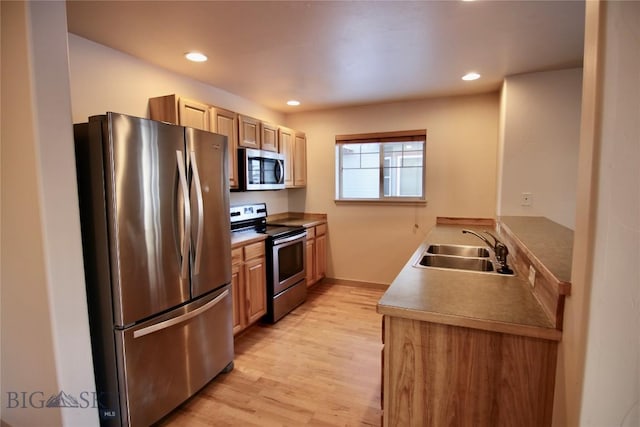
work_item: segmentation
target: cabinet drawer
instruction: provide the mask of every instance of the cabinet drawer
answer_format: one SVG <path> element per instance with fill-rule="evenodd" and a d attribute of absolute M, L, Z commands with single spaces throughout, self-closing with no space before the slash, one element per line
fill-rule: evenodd
<path fill-rule="evenodd" d="M 244 247 L 244 255 L 245 261 L 255 258 L 260 257 L 265 255 L 265 251 L 264 242 L 260 242 L 251 244 Z"/>
<path fill-rule="evenodd" d="M 239 264 L 243 262 L 243 249 L 241 248 L 235 248 L 237 249 L 233 249 L 231 255 L 231 259 L 232 265 Z"/>
<path fill-rule="evenodd" d="M 315 227 L 316 235 L 322 235 L 326 234 L 326 230 L 327 228 L 326 224 L 320 224 Z"/>
<path fill-rule="evenodd" d="M 315 227 L 310 227 L 306 229 L 307 235 L 307 239 L 314 239 L 315 237 Z"/>

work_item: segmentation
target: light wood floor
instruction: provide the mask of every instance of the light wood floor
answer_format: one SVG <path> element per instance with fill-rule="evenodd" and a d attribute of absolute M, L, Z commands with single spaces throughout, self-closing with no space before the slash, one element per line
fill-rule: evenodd
<path fill-rule="evenodd" d="M 255 325 L 235 339 L 235 369 L 231 372 L 220 376 L 162 421 L 160 426 L 262 426 L 380 426 L 381 334 L 381 316 L 375 312 L 376 304 L 384 290 L 320 283 L 311 288 L 306 302 L 274 325 Z"/>

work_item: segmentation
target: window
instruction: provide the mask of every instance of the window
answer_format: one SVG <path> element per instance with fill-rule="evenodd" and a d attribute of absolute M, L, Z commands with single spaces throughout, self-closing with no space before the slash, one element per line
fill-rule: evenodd
<path fill-rule="evenodd" d="M 336 135 L 336 200 L 347 201 L 424 202 L 425 198 L 424 188 L 425 182 L 425 156 L 426 130 L 349 135 Z"/>

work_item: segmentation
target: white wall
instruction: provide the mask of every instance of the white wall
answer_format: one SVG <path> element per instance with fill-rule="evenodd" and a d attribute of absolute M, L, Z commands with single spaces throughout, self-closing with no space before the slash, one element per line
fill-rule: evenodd
<path fill-rule="evenodd" d="M 152 97 L 174 94 L 212 104 L 271 122 L 280 123 L 284 120 L 281 114 L 241 97 L 217 88 L 160 68 L 121 52 L 69 33 L 69 52 L 73 117 L 74 122 L 86 121 L 87 116 L 112 111 L 148 118 L 148 99 Z"/>
<path fill-rule="evenodd" d="M 599 159 L 599 169 L 595 175 L 597 204 L 594 247 L 594 263 L 590 305 L 583 397 L 580 421 L 581 426 L 640 426 L 640 166 L 640 17 L 640 2 L 607 2 L 606 9 L 603 67 L 603 89 Z"/>
<path fill-rule="evenodd" d="M 451 97 L 295 114 L 287 116 L 287 126 L 305 131 L 307 136 L 307 189 L 290 191 L 290 209 L 299 211 L 327 213 L 329 225 L 328 244 L 328 277 L 387 284 L 391 282 L 434 224 L 436 216 L 458 216 L 488 218 L 495 217 L 496 195 L 496 171 L 499 101 L 498 92 L 484 95 Z M 427 149 L 426 206 L 395 206 L 335 204 L 335 135 L 343 134 L 378 132 L 427 128 Z"/>
<path fill-rule="evenodd" d="M 152 97 L 175 94 L 214 105 L 271 122 L 283 124 L 284 120 L 283 115 L 246 99 L 214 87 L 159 68 L 134 57 L 69 33 L 69 51 L 71 90 L 73 117 L 74 123 L 86 121 L 89 116 L 112 111 L 142 117 L 148 117 L 148 99 Z M 231 193 L 231 205 L 266 201 L 269 214 L 288 211 L 288 190 L 259 192 Z"/>
<path fill-rule="evenodd" d="M 2 299 L 2 424 L 19 426 L 62 425 L 89 426 L 98 424 L 97 408 L 80 408 L 60 409 L 43 407 L 47 399 L 62 391 L 80 400 L 95 390 L 92 367 L 83 272 L 76 189 L 67 56 L 66 12 L 64 2 L 2 2 Z"/>
<path fill-rule="evenodd" d="M 575 213 L 582 82 L 582 68 L 532 73 L 510 76 L 505 79 L 502 90 L 501 117 L 501 143 L 502 154 L 499 215 L 519 215 L 544 216 L 571 229 L 575 229 Z M 521 206 L 522 192 L 533 193 L 532 206 Z"/>

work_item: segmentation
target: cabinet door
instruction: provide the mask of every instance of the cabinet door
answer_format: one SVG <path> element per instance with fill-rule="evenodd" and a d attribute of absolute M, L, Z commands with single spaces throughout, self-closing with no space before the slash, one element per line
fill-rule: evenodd
<path fill-rule="evenodd" d="M 314 284 L 315 280 L 315 253 L 314 255 L 315 247 L 315 239 L 308 239 L 306 242 L 306 282 L 307 288 Z"/>
<path fill-rule="evenodd" d="M 306 138 L 305 134 L 299 132 L 295 134 L 294 145 L 294 159 L 293 165 L 294 187 L 305 187 L 307 183 L 306 176 L 307 178 L 306 162 L 307 164 L 306 155 Z"/>
<path fill-rule="evenodd" d="M 232 265 L 232 278 L 231 282 L 233 301 L 233 333 L 234 335 L 243 330 L 246 325 L 245 299 L 244 290 L 245 285 L 244 276 L 244 270 L 241 263 Z"/>
<path fill-rule="evenodd" d="M 239 115 L 239 139 L 238 143 L 241 147 L 257 149 L 261 149 L 260 128 L 260 121 L 256 119 L 247 116 Z"/>
<path fill-rule="evenodd" d="M 315 276 L 315 281 L 319 280 L 325 277 L 326 271 L 326 235 L 316 236 L 315 243 L 315 269 L 316 267 Z"/>
<path fill-rule="evenodd" d="M 151 120 L 162 121 L 174 124 L 179 124 L 178 109 L 178 96 L 174 94 L 171 95 L 149 98 L 149 116 Z"/>
<path fill-rule="evenodd" d="M 284 127 L 279 127 L 279 147 L 280 153 L 284 155 L 284 182 L 286 188 L 291 188 L 294 184 L 293 172 L 294 154 L 294 131 Z"/>
<path fill-rule="evenodd" d="M 264 257 L 260 257 L 246 262 L 245 265 L 246 294 L 248 324 L 251 324 L 261 318 L 266 312 L 266 261 Z"/>
<path fill-rule="evenodd" d="M 196 128 L 201 130 L 210 131 L 209 118 L 209 106 L 202 103 L 184 98 L 180 98 L 178 102 L 179 118 L 179 125 Z"/>
<path fill-rule="evenodd" d="M 238 140 L 238 116 L 235 112 L 213 107 L 210 110 L 210 117 L 211 131 L 220 134 L 227 136 L 228 140 L 228 155 L 229 177 L 230 188 L 238 188 L 238 160 L 237 156 Z"/>
<path fill-rule="evenodd" d="M 261 149 L 269 151 L 278 152 L 278 130 L 277 126 L 262 121 L 261 126 Z"/>

